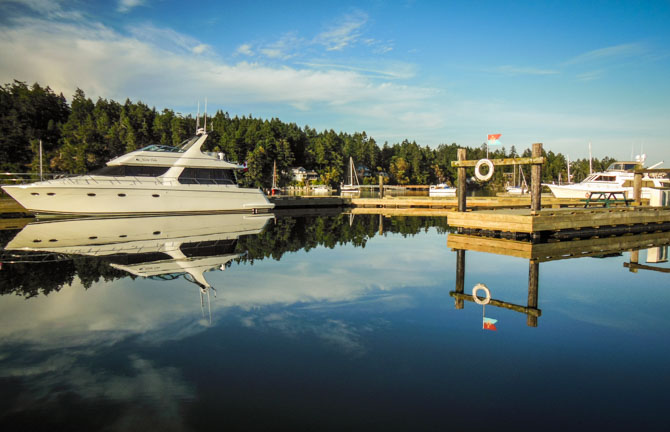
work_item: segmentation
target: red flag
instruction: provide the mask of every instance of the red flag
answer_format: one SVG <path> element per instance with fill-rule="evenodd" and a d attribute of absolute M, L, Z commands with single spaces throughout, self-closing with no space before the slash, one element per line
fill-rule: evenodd
<path fill-rule="evenodd" d="M 484 316 L 483 321 L 483 329 L 495 331 L 497 331 L 495 324 L 498 320 L 490 318 Z"/>
<path fill-rule="evenodd" d="M 501 136 L 501 134 L 488 134 L 487 136 L 487 140 L 490 141 L 494 141 L 498 140 Z"/>

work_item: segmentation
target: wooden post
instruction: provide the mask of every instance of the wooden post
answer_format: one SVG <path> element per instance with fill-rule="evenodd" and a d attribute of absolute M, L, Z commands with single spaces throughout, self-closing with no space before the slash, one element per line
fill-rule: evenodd
<path fill-rule="evenodd" d="M 637 173 L 637 171 L 634 175 L 634 184 L 633 182 L 634 191 L 633 196 L 636 207 L 641 205 L 641 197 L 642 177 L 642 173 Z"/>
<path fill-rule="evenodd" d="M 458 293 L 464 293 L 465 267 L 465 250 L 461 249 L 456 250 L 457 254 L 456 284 L 455 291 Z M 464 299 L 455 298 L 455 309 L 464 309 Z"/>
<path fill-rule="evenodd" d="M 638 264 L 639 262 L 639 250 L 633 250 L 635 251 L 630 251 L 630 258 L 629 262 L 633 264 Z M 631 267 L 628 268 L 630 272 L 636 273 L 638 272 L 637 268 Z"/>
<path fill-rule="evenodd" d="M 458 167 L 458 187 L 457 191 L 458 201 L 458 212 L 465 212 L 467 207 L 466 206 L 466 171 L 465 167 Z M 457 157 L 458 161 L 466 161 L 466 149 L 459 148 L 457 152 Z"/>
<path fill-rule="evenodd" d="M 383 235 L 383 228 L 384 230 L 383 223 L 383 216 L 381 212 L 379 215 L 379 234 L 380 236 Z"/>
<path fill-rule="evenodd" d="M 539 213 L 541 209 L 541 189 L 542 165 L 538 164 L 532 164 L 531 169 L 531 215 L 535 215 Z M 532 157 L 542 157 L 542 143 L 534 143 L 532 146 Z"/>
<path fill-rule="evenodd" d="M 527 307 L 537 309 L 538 303 L 539 275 L 539 261 L 533 260 L 529 260 L 529 271 L 528 294 L 528 300 Z M 527 315 L 527 325 L 531 327 L 537 327 L 538 321 L 537 316 Z"/>
<path fill-rule="evenodd" d="M 380 190 L 379 195 L 380 198 L 384 198 L 383 180 L 383 177 L 380 173 L 379 178 L 379 186 Z"/>

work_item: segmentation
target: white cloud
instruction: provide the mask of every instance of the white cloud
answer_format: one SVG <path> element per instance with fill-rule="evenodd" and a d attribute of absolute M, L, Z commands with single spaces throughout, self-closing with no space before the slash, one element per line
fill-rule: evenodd
<path fill-rule="evenodd" d="M 281 37 L 278 41 L 260 48 L 259 51 L 264 55 L 270 58 L 277 59 L 286 60 L 295 56 L 297 49 L 303 45 L 303 40 L 298 37 L 295 33 L 287 33 Z"/>
<path fill-rule="evenodd" d="M 315 41 L 320 44 L 324 45 L 328 51 L 340 51 L 356 42 L 361 36 L 361 28 L 365 25 L 368 20 L 367 14 L 358 11 L 343 17 L 342 22 L 333 26 L 327 30 L 317 35 Z"/>
<path fill-rule="evenodd" d="M 237 54 L 245 55 L 248 56 L 253 56 L 254 52 L 251 45 L 249 44 L 242 44 L 237 48 L 236 53 Z"/>
<path fill-rule="evenodd" d="M 117 11 L 124 13 L 128 12 L 132 9 L 136 7 L 144 4 L 144 0 L 119 0 Z"/>
<path fill-rule="evenodd" d="M 637 43 L 629 43 L 597 49 L 587 52 L 577 56 L 565 62 L 566 65 L 588 63 L 596 61 L 615 59 L 635 57 L 645 54 L 648 51 L 644 45 Z"/>
<path fill-rule="evenodd" d="M 503 74 L 512 76 L 523 75 L 554 75 L 559 74 L 559 71 L 552 69 L 545 69 L 529 67 L 521 67 L 509 65 L 503 65 L 495 68 L 493 70 Z"/>
<path fill-rule="evenodd" d="M 150 48 L 151 45 L 168 51 L 172 51 L 197 54 L 213 54 L 212 49 L 209 45 L 205 44 L 194 38 L 175 31 L 168 28 L 159 28 L 149 23 L 144 23 L 138 26 L 129 28 L 128 30 L 138 44 L 141 44 Z M 116 35 L 117 38 L 122 38 L 122 35 Z"/>
<path fill-rule="evenodd" d="M 188 105 L 205 93 L 214 104 L 218 100 L 230 104 L 283 104 L 305 110 L 318 104 L 345 112 L 349 107 L 362 113 L 384 111 L 386 119 L 400 118 L 405 112 L 421 112 L 426 109 L 424 102 L 437 94 L 433 89 L 399 85 L 383 81 L 384 75 L 373 77 L 359 71 L 324 67 L 319 70 L 244 62 L 229 64 L 213 56 L 196 55 L 210 51 L 209 47 L 198 40 L 171 30 L 147 25 L 130 29 L 130 35 L 123 35 L 99 23 L 88 24 L 24 18 L 0 34 L 0 53 L 20 52 L 24 54 L 0 63 L 0 81 L 9 82 L 14 79 L 41 83 L 70 97 L 79 86 L 91 98 L 101 97 L 123 100 L 127 98 L 165 106 Z M 288 35 L 274 46 L 282 56 L 290 55 L 288 50 L 297 37 Z"/>

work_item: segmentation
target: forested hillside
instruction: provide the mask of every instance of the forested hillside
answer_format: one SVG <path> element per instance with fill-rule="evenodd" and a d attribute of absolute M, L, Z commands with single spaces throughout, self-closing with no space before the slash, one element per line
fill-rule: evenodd
<path fill-rule="evenodd" d="M 29 85 L 15 81 L 0 88 L 0 169 L 9 172 L 37 172 L 39 164 L 39 140 L 43 143 L 44 172 L 84 173 L 102 166 L 112 158 L 150 144 L 177 145 L 194 133 L 197 120 L 190 114 L 185 116 L 170 109 L 159 111 L 141 102 L 126 101 L 122 103 L 100 98 L 94 102 L 78 89 L 69 104 L 64 96 L 38 84 Z M 347 133 L 330 130 L 318 131 L 308 126 L 301 126 L 276 119 L 231 116 L 226 112 L 218 111 L 208 119 L 207 129 L 211 132 L 206 144 L 208 150 L 223 152 L 228 160 L 248 163 L 248 169 L 241 180 L 247 186 L 270 187 L 273 164 L 276 160 L 281 185 L 290 183 L 290 168 L 299 166 L 318 172 L 319 182 L 335 186 L 341 182 L 350 156 L 366 175 L 363 182 L 376 184 L 381 173 L 388 184 L 416 184 L 455 183 L 456 171 L 449 163 L 456 159 L 457 143 L 444 144 L 431 148 L 406 139 L 399 143 L 378 143 L 364 132 Z M 545 154 L 547 161 L 543 170 L 543 181 L 548 182 L 567 178 L 567 164 L 564 156 L 550 151 Z M 519 154 L 513 145 L 509 150 L 500 148 L 490 152 L 489 158 L 530 156 L 530 150 L 524 149 Z M 575 181 L 581 180 L 589 171 L 588 160 L 583 159 L 572 162 L 571 169 Z M 485 145 L 468 149 L 468 159 L 485 158 Z M 490 187 L 502 187 L 504 181 L 503 170 L 497 169 Z M 613 159 L 593 160 L 595 171 L 605 168 Z"/>

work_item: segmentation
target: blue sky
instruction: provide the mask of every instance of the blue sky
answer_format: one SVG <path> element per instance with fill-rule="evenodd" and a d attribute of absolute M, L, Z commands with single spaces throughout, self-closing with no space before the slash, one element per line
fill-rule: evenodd
<path fill-rule="evenodd" d="M 570 155 L 572 159 L 587 156 L 589 141 L 596 157 L 628 158 L 642 149 L 651 164 L 664 159 L 670 167 L 670 146 L 666 137 L 670 121 L 670 25 L 670 2 L 488 1 L 454 2 L 423 1 L 289 2 L 265 1 L 199 3 L 152 0 L 92 1 L 0 0 L 0 83 L 17 80 L 48 85 L 69 99 L 78 86 L 90 97 L 140 101 L 156 107 L 191 114 L 207 97 L 209 112 L 220 108 L 232 114 L 277 119 L 303 126 L 349 132 L 365 131 L 380 144 L 399 142 L 406 138 L 431 147 L 444 143 L 479 146 L 489 133 L 502 133 L 501 143 L 521 149 L 542 141 L 546 149 Z"/>

